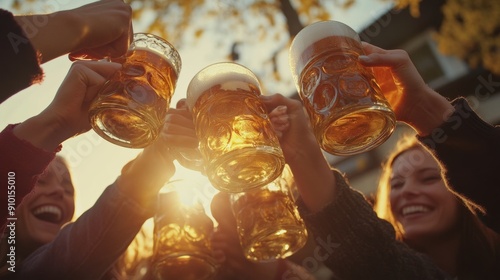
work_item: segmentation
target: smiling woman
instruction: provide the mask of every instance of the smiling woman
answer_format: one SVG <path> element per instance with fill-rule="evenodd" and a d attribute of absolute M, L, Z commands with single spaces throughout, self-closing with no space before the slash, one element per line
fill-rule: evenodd
<path fill-rule="evenodd" d="M 413 136 L 408 136 L 400 139 L 398 144 L 385 163 L 379 184 L 375 208 L 378 216 L 389 221 L 395 229 L 397 238 L 407 244 L 412 248 L 427 255 L 451 275 L 477 275 L 487 270 L 487 265 L 494 259 L 492 247 L 493 233 L 479 219 L 471 210 L 475 206 L 466 200 L 462 199 L 450 190 L 447 183 L 443 168 L 434 156 Z"/>
<path fill-rule="evenodd" d="M 182 133 L 182 124 L 188 119 L 186 111 L 172 109 L 168 113 L 171 117 L 167 119 L 160 138 L 141 152 L 137 157 L 125 165 L 115 182 L 107 187 L 94 205 L 77 219 L 69 224 L 75 211 L 74 189 L 67 163 L 60 156 L 53 159 L 43 173 L 30 177 L 34 185 L 34 189 L 16 209 L 16 216 L 12 218 L 8 217 L 7 234 L 2 234 L 1 255 L 5 262 L 0 268 L 0 279 L 113 279 L 114 269 L 113 265 L 137 233 L 145 221 L 152 216 L 155 210 L 155 199 L 158 192 L 175 171 L 169 148 L 186 148 L 186 140 Z M 183 141 L 165 141 L 181 137 Z M 14 234 L 11 239 L 11 231 L 15 227 Z"/>
<path fill-rule="evenodd" d="M 403 139 L 396 153 L 391 157 L 385 170 L 385 175 L 380 183 L 379 203 L 387 198 L 387 191 L 390 206 L 385 209 L 379 207 L 380 215 L 384 211 L 384 215 L 393 222 L 398 233 L 408 242 L 420 243 L 419 240 L 430 235 L 443 236 L 450 241 L 450 232 L 454 232 L 453 236 L 458 237 L 460 232 L 454 230 L 460 222 L 462 213 L 467 213 L 458 197 L 448 190 L 446 182 L 442 176 L 441 166 L 428 151 L 418 144 L 412 136 L 411 141 Z"/>
<path fill-rule="evenodd" d="M 74 190 L 69 171 L 67 165 L 62 157 L 57 156 L 50 164 L 46 170 L 39 178 L 35 186 L 34 192 L 27 196 L 23 201 L 16 209 L 17 224 L 16 237 L 16 247 L 17 257 L 22 259 L 31 253 L 40 246 L 53 240 L 63 225 L 71 221 L 74 213 Z M 2 240 L 2 248 L 4 244 L 6 240 Z"/>

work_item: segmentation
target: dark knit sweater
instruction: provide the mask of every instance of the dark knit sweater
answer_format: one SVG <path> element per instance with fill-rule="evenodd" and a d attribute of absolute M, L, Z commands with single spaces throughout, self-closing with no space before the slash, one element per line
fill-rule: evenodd
<path fill-rule="evenodd" d="M 470 107 L 465 98 L 459 98 L 453 101 L 455 112 L 446 122 L 427 137 L 422 137 L 418 139 L 430 148 L 435 151 L 436 156 L 444 165 L 446 169 L 446 176 L 451 188 L 459 194 L 483 208 L 487 214 L 480 216 L 484 223 L 499 234 L 500 231 L 500 126 L 492 126 L 481 119 Z"/>
<path fill-rule="evenodd" d="M 449 279 L 428 257 L 411 249 L 405 244 L 395 239 L 395 231 L 391 224 L 384 220 L 379 219 L 363 195 L 350 187 L 345 178 L 335 170 L 338 191 L 333 201 L 320 212 L 313 214 L 309 213 L 300 198 L 298 203 L 301 214 L 315 238 L 317 245 L 313 261 L 323 262 L 335 273 L 335 279 L 350 280 L 380 279 L 387 280 L 392 279 L 396 280 Z M 457 110 L 444 124 L 428 137 L 419 137 L 420 141 L 435 151 L 437 156 L 445 166 L 447 178 L 453 189 L 484 208 L 487 212 L 482 217 L 486 225 L 499 232 L 500 226 L 500 175 L 494 171 L 499 168 L 497 163 L 500 156 L 500 128 L 489 125 L 477 116 L 468 105 L 465 99 L 460 98 L 452 102 Z"/>
<path fill-rule="evenodd" d="M 309 213 L 300 199 L 298 203 L 301 214 L 315 238 L 318 250 L 314 257 L 318 263 L 322 262 L 334 272 L 336 279 L 349 280 L 382 279 L 387 280 L 399 280 L 446 279 L 445 275 L 424 255 L 416 252 L 403 243 L 396 240 L 394 228 L 385 220 L 379 219 L 363 195 L 350 187 L 343 176 L 335 171 L 338 190 L 335 199 L 320 212 L 313 214 Z"/>
<path fill-rule="evenodd" d="M 28 87 L 33 84 L 41 81 L 43 77 L 43 72 L 39 65 L 39 61 L 38 56 L 29 39 L 24 33 L 22 29 L 15 20 L 13 14 L 8 11 L 0 9 L 0 60 L 1 64 L 0 71 L 0 103 L 1 103 L 16 93 Z"/>

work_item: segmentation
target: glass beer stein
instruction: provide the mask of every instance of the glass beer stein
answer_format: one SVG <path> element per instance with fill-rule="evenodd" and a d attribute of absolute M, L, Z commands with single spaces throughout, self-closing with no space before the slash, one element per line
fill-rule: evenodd
<path fill-rule="evenodd" d="M 217 271 L 218 265 L 211 255 L 210 237 L 214 229 L 213 221 L 207 216 L 201 203 L 192 201 L 188 203 L 182 199 L 177 189 L 179 184 L 184 184 L 189 182 L 189 180 L 179 180 L 167 183 L 166 187 L 171 189 L 168 191 L 159 193 L 157 213 L 154 218 L 154 230 L 152 272 L 154 279 L 204 280 L 213 278 Z"/>
<path fill-rule="evenodd" d="M 181 68 L 181 59 L 176 49 L 169 43 L 163 39 L 154 35 L 145 33 L 136 33 L 126 55 L 117 61 L 123 63 L 122 68 L 118 71 L 107 81 L 94 100 L 90 107 L 89 114 L 90 122 L 95 132 L 105 139 L 112 143 L 129 148 L 142 148 L 150 144 L 159 134 L 175 88 Z"/>
<path fill-rule="evenodd" d="M 274 181 L 260 188 L 240 193 L 232 193 L 230 197 L 232 210 L 235 216 L 240 242 L 244 253 L 247 259 L 256 262 L 265 262 L 288 257 L 298 251 L 306 244 L 308 237 L 307 230 L 303 220 L 300 216 L 292 194 L 291 185 L 293 182 L 292 174 L 286 166 L 282 175 Z"/>
<path fill-rule="evenodd" d="M 334 21 L 322 21 L 310 25 L 301 30 L 292 41 L 289 54 L 289 62 L 299 95 L 307 111 L 317 139 L 323 150 L 331 154 L 345 156 L 356 154 L 370 150 L 382 144 L 393 132 L 396 121 L 394 113 L 381 91 L 378 82 L 385 82 L 376 80 L 371 69 L 362 66 L 358 61 L 358 56 L 364 54 L 358 34 L 348 26 L 342 23 Z"/>
<path fill-rule="evenodd" d="M 197 136 L 200 142 L 199 147 L 205 166 L 205 171 L 212 185 L 219 190 L 229 192 L 239 192 L 262 186 L 274 180 L 281 174 L 285 161 L 278 139 L 273 129 L 265 108 L 259 98 L 261 91 L 258 79 L 248 68 L 235 63 L 217 63 L 209 66 L 197 73 L 188 86 L 187 93 L 187 105 L 192 114 Z"/>

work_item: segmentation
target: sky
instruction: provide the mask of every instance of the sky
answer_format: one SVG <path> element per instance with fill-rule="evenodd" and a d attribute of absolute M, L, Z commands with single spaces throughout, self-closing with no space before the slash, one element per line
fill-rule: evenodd
<path fill-rule="evenodd" d="M 120 173 L 121 168 L 138 154 L 140 150 L 126 148 L 114 145 L 99 137 L 93 130 L 63 142 L 63 148 L 60 154 L 66 158 L 69 163 L 76 192 L 76 203 L 75 218 L 82 214 L 85 210 L 92 206 L 104 189 L 115 180 Z M 67 56 L 63 56 L 42 65 L 45 75 L 44 81 L 40 84 L 34 85 L 18 93 L 0 105 L 0 128 L 4 128 L 8 124 L 21 122 L 39 113 L 48 106 L 66 75 L 71 65 Z M 206 66 L 213 63 L 226 60 L 227 53 L 219 48 L 206 48 L 211 45 L 200 42 L 178 50 L 182 59 L 182 68 L 174 95 L 171 103 L 175 104 L 178 99 L 185 97 L 186 88 L 191 78 L 200 70 Z M 334 19 L 345 23 L 357 31 L 374 21 L 387 9 L 389 3 L 376 0 L 358 0 L 355 6 L 346 11 L 340 10 L 334 14 Z M 95 1 L 77 0 L 50 0 L 45 2 L 49 10 L 40 10 L 39 14 L 74 8 Z M 173 179 L 187 177 L 201 181 L 205 179 L 201 174 L 188 170 L 177 165 L 177 171 Z M 145 26 L 144 22 L 134 22 L 134 32 L 145 32 Z M 9 9 L 11 1 L 1 0 L 0 8 Z M 207 196 L 212 195 L 216 192 L 205 188 L 203 194 Z M 289 90 L 285 89 L 276 89 L 286 95 Z M 260 48 L 266 48 L 265 44 L 253 46 Z M 283 62 L 281 67 L 288 67 L 287 62 Z M 244 65 L 251 69 L 253 65 Z M 284 78 L 291 80 L 291 76 Z M 143 21 L 151 20 L 147 18 Z"/>

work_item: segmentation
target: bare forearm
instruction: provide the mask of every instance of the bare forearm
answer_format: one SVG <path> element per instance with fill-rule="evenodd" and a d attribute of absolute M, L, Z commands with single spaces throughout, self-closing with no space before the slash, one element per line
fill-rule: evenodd
<path fill-rule="evenodd" d="M 157 193 L 173 175 L 175 171 L 175 167 L 172 159 L 165 158 L 163 153 L 155 147 L 148 147 L 143 151 L 133 160 L 126 164 L 123 168 L 120 176 L 117 181 L 117 187 L 125 194 L 132 198 L 140 205 L 149 205 L 152 201 L 156 201 Z"/>
<path fill-rule="evenodd" d="M 336 191 L 335 178 L 328 163 L 325 158 L 321 150 L 317 144 L 312 143 L 311 145 L 303 145 L 304 148 L 297 152 L 297 157 L 293 160 L 288 162 L 292 171 L 293 175 L 303 201 L 311 212 L 316 212 L 322 209 L 333 200 Z M 313 138 L 308 141 L 315 141 Z"/>
<path fill-rule="evenodd" d="M 33 15 L 15 16 L 15 19 L 24 31 L 26 35 L 30 40 L 35 49 L 41 53 L 41 62 L 43 63 L 70 52 L 76 48 L 82 35 L 82 30 L 80 30 L 78 21 L 72 14 L 65 11 L 55 12 L 55 13 L 40 15 Z"/>

